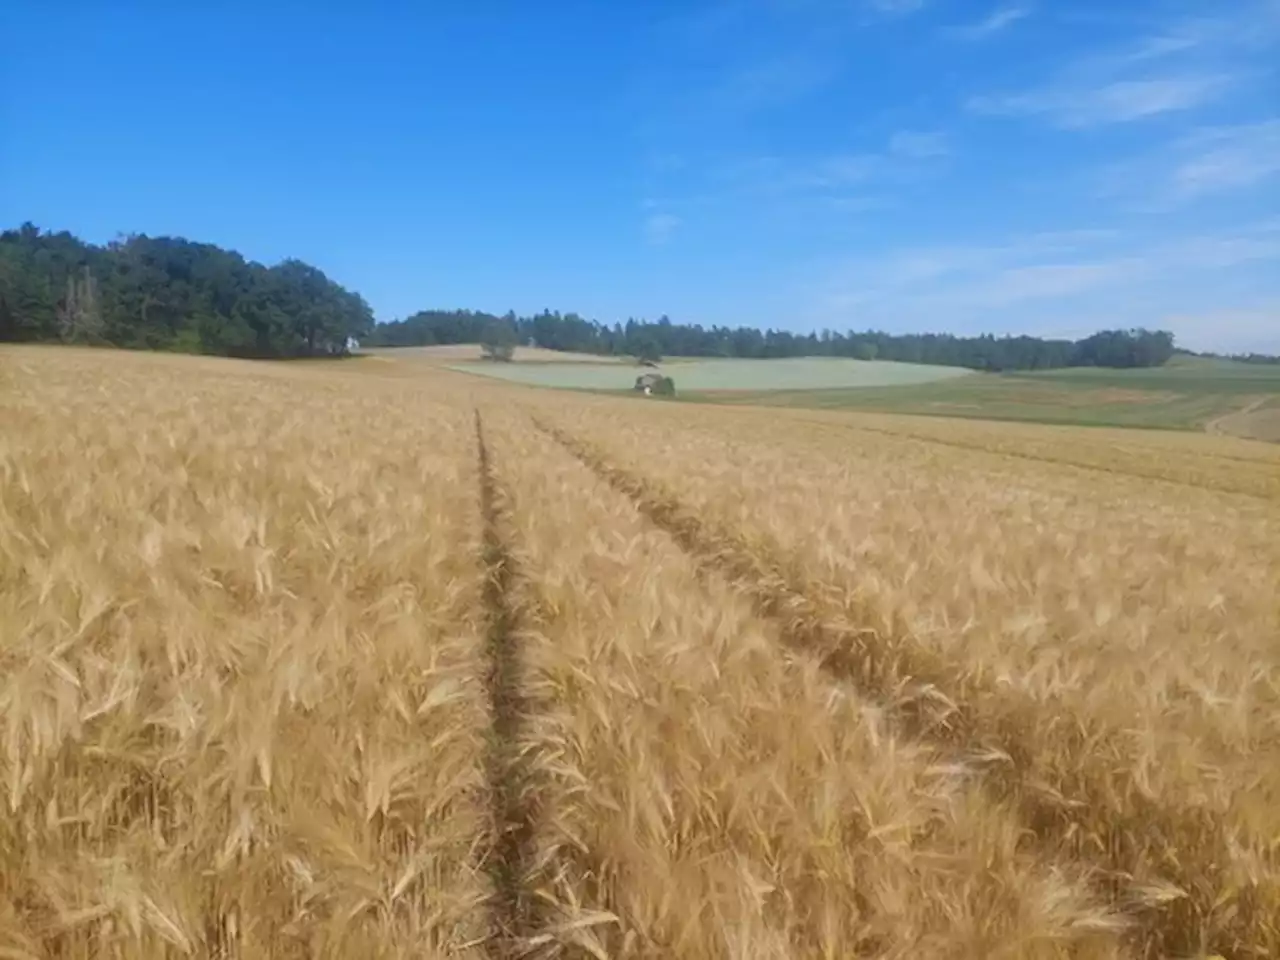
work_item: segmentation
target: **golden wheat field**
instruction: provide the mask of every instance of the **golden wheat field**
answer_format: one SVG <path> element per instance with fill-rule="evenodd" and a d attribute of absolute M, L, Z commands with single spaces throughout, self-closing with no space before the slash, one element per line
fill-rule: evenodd
<path fill-rule="evenodd" d="M 522 389 L 440 369 L 362 362 L 290 365 L 54 348 L 0 350 L 0 958 L 239 957 L 954 958 L 1260 958 L 1280 956 L 1280 455 L 1275 447 L 1224 438 L 665 403 Z"/>

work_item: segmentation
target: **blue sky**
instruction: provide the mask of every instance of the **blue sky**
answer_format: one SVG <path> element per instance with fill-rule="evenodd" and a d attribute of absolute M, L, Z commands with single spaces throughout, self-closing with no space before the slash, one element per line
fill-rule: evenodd
<path fill-rule="evenodd" d="M 586 0 L 216 4 L 9 0 L 0 16 L 0 225 L 29 220 L 101 242 L 121 232 L 172 233 L 229 246 L 265 263 L 296 255 L 364 294 L 384 320 L 427 307 L 576 311 L 603 320 L 663 314 L 692 322 L 812 328 L 1017 332 L 1075 336 L 1109 325 L 1172 328 L 1186 347 L 1280 351 L 1280 0 L 1059 0 L 723 0 L 592 2 Z"/>

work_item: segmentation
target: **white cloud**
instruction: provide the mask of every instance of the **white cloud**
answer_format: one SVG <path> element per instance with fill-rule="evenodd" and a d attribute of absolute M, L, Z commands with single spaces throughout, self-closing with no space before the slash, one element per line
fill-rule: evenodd
<path fill-rule="evenodd" d="M 953 33 L 962 39 L 974 41 L 980 40 L 1001 32 L 1031 15 L 1031 8 L 1024 6 L 1011 6 L 995 10 L 984 19 L 970 25 L 956 28 Z"/>
<path fill-rule="evenodd" d="M 1072 57 L 1044 81 L 1017 92 L 990 93 L 969 98 L 967 105 L 971 112 L 995 115 L 1041 117 L 1063 128 L 1077 129 L 1132 122 L 1164 115 L 1195 110 L 1239 94 L 1257 91 L 1259 84 L 1274 82 L 1275 45 L 1280 41 L 1280 3 L 1275 0 L 1238 0 L 1214 7 L 1214 15 L 1168 21 L 1117 44 L 1096 48 Z M 988 20 L 977 27 L 998 21 Z"/>
<path fill-rule="evenodd" d="M 841 299 L 849 303 L 926 307 L 935 312 L 1005 307 L 1038 300 L 1059 300 L 1113 285 L 1132 282 L 1151 268 L 1142 257 L 1134 256 L 1105 260 L 1073 262 L 1017 263 L 1018 254 L 1010 248 L 960 248 L 945 252 L 937 251 L 910 254 L 871 266 L 860 279 L 855 292 Z"/>
<path fill-rule="evenodd" d="M 1184 142 L 1183 148 L 1186 153 L 1172 173 L 1172 191 L 1176 199 L 1185 200 L 1209 194 L 1251 187 L 1280 173 L 1280 119 L 1260 123 L 1202 131 Z"/>
<path fill-rule="evenodd" d="M 1189 110 L 1219 99 L 1232 83 L 1230 75 L 1210 75 L 1151 78 L 1139 80 L 1120 80 L 1090 86 L 1070 83 L 1054 84 L 1026 94 L 1002 96 L 984 96 L 972 98 L 967 105 L 971 111 L 988 115 L 1023 116 L 1045 115 L 1064 128 L 1082 128 L 1135 121 L 1170 112 Z"/>
<path fill-rule="evenodd" d="M 1005 306 L 1036 300 L 1067 298 L 1115 284 L 1134 281 L 1150 268 L 1141 258 L 1122 258 L 1113 261 L 1059 264 L 1053 263 L 1008 268 L 998 271 L 988 279 L 976 283 L 961 297 L 974 306 L 991 307 Z"/>
<path fill-rule="evenodd" d="M 647 217 L 644 223 L 645 236 L 648 242 L 653 245 L 662 245 L 668 242 L 682 223 L 681 218 L 672 214 L 662 213 L 655 213 Z"/>
<path fill-rule="evenodd" d="M 1102 196 L 1122 199 L 1141 210 L 1166 210 L 1206 199 L 1257 188 L 1280 176 L 1280 117 L 1253 123 L 1198 128 L 1153 151 L 1103 168 L 1096 176 L 1097 192 Z"/>
<path fill-rule="evenodd" d="M 1236 235 L 1200 237 L 1170 244 L 1165 251 L 1166 262 L 1188 268 L 1226 269 L 1254 262 L 1280 261 L 1280 234 L 1271 236 L 1258 236 Z"/>
<path fill-rule="evenodd" d="M 1219 7 L 1217 16 L 1203 16 L 1183 19 L 1144 39 L 1130 54 L 1131 60 L 1152 59 L 1192 51 L 1236 54 L 1262 50 L 1280 40 L 1280 4 L 1273 0 L 1239 0 Z"/>
<path fill-rule="evenodd" d="M 1235 0 L 1231 3 L 1218 5 L 1216 14 L 1170 21 L 1120 47 L 1097 51 L 1080 64 L 1101 71 L 1121 70 L 1148 63 L 1176 60 L 1221 66 L 1238 65 L 1242 58 L 1265 51 L 1280 40 L 1280 4 L 1273 0 Z"/>
<path fill-rule="evenodd" d="M 791 194 L 807 192 L 829 193 L 873 183 L 906 182 L 926 175 L 952 153 L 946 135 L 936 131 L 903 131 L 895 132 L 880 150 L 798 158 L 770 156 L 754 157 L 734 163 L 722 172 L 723 179 L 736 185 L 737 190 L 753 194 Z"/>
<path fill-rule="evenodd" d="M 1172 239 L 1138 239 L 1108 230 L 1083 230 L 1025 235 L 1000 244 L 916 248 L 848 261 L 829 280 L 814 322 L 907 328 L 1022 332 L 1073 337 L 1105 325 L 1158 325 L 1171 316 L 1189 316 L 1195 310 L 1227 320 L 1238 310 L 1238 322 L 1212 330 L 1188 322 L 1166 324 L 1184 344 L 1223 349 L 1255 349 L 1263 316 L 1275 316 L 1275 310 L 1256 315 L 1245 308 L 1263 299 L 1280 302 L 1280 285 L 1269 279 L 1280 262 L 1280 220 L 1269 220 L 1222 232 L 1194 234 Z M 1280 338 L 1280 326 L 1271 333 Z"/>

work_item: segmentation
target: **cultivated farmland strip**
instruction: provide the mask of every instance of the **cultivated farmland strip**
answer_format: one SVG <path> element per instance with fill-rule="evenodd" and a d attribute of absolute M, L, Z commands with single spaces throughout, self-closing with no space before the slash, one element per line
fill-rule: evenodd
<path fill-rule="evenodd" d="M 476 465 L 470 410 L 436 394 L 399 392 L 396 405 L 377 387 L 327 381 L 291 368 L 146 355 L 33 351 L 0 388 L 0 890 L 0 954 L 11 957 L 480 957 L 487 885 L 473 854 L 485 827 L 483 658 Z"/>
<path fill-rule="evenodd" d="M 598 449 L 551 425 L 543 428 L 639 506 L 640 510 L 691 552 L 740 581 L 765 614 L 780 620 L 790 641 L 813 652 L 828 669 L 888 703 L 905 730 L 994 761 L 984 765 L 984 780 L 998 802 L 1013 802 L 1030 832 L 1044 849 L 1097 865 L 1101 889 L 1113 905 L 1128 912 L 1135 923 L 1135 938 L 1148 956 L 1188 955 L 1208 949 L 1233 955 L 1266 956 L 1277 942 L 1277 873 L 1275 861 L 1261 846 L 1253 881 L 1242 883 L 1229 867 L 1238 855 L 1239 832 L 1221 817 L 1201 808 L 1165 805 L 1117 779 L 1109 759 L 1126 751 L 1125 732 L 1079 724 L 1053 725 L 1054 753 L 1046 753 L 1040 740 L 1047 722 L 1036 706 L 959 670 L 905 634 L 877 630 L 830 609 L 821 584 L 802 580 L 768 544 L 747 541 L 740 532 L 708 523 L 660 481 L 614 465 Z"/>
<path fill-rule="evenodd" d="M 736 585 L 703 570 L 621 496 L 558 445 L 530 430 L 522 417 L 485 417 L 512 509 L 529 612 L 526 648 L 534 685 L 546 690 L 548 741 L 560 744 L 555 803 L 546 831 L 569 869 L 562 898 L 611 916 L 592 933 L 603 953 L 615 957 L 848 956 L 907 957 L 1122 957 L 1121 919 L 1098 904 L 1086 885 L 1088 870 L 1050 862 L 1019 845 L 1020 825 L 973 785 L 974 769 L 929 746 L 904 741 L 885 728 L 882 712 L 824 674 L 811 659 L 789 656 L 774 624 L 757 618 Z"/>

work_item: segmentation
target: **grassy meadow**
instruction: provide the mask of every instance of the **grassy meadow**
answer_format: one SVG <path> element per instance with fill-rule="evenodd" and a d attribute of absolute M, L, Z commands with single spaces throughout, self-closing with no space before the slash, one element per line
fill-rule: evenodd
<path fill-rule="evenodd" d="M 0 347 L 0 957 L 324 957 L 867 958 L 1105 960 L 1280 957 L 1280 447 L 1222 435 L 903 416 L 896 412 L 675 403 L 540 389 L 448 369 L 456 357 L 289 364 L 72 349 Z M 1012 379 L 1058 391 L 1120 389 L 1068 375 L 958 378 L 912 389 L 960 391 Z M 1175 370 L 1145 389 L 1178 393 Z"/>
<path fill-rule="evenodd" d="M 1180 355 L 1164 367 L 1127 370 L 1087 368 L 990 374 L 950 367 L 823 358 L 763 360 L 665 358 L 661 371 L 675 379 L 678 399 L 690 403 L 903 414 L 922 416 L 1083 426 L 1195 431 L 1265 441 L 1280 441 L 1280 368 Z M 518 347 L 513 363 L 482 362 L 478 344 L 419 348 L 395 348 L 367 351 L 359 363 L 381 365 L 380 375 L 416 377 L 438 367 L 526 385 L 602 393 L 629 393 L 641 368 L 626 359 Z"/>
<path fill-rule="evenodd" d="M 980 374 L 905 387 L 872 385 L 865 388 L 830 388 L 816 383 L 799 389 L 753 390 L 738 392 L 681 391 L 684 399 L 718 403 L 866 411 L 1093 426 L 1202 430 L 1264 440 L 1280 440 L 1280 367 L 1179 357 L 1167 367 L 1129 370 L 1086 368 L 1002 374 Z"/>

